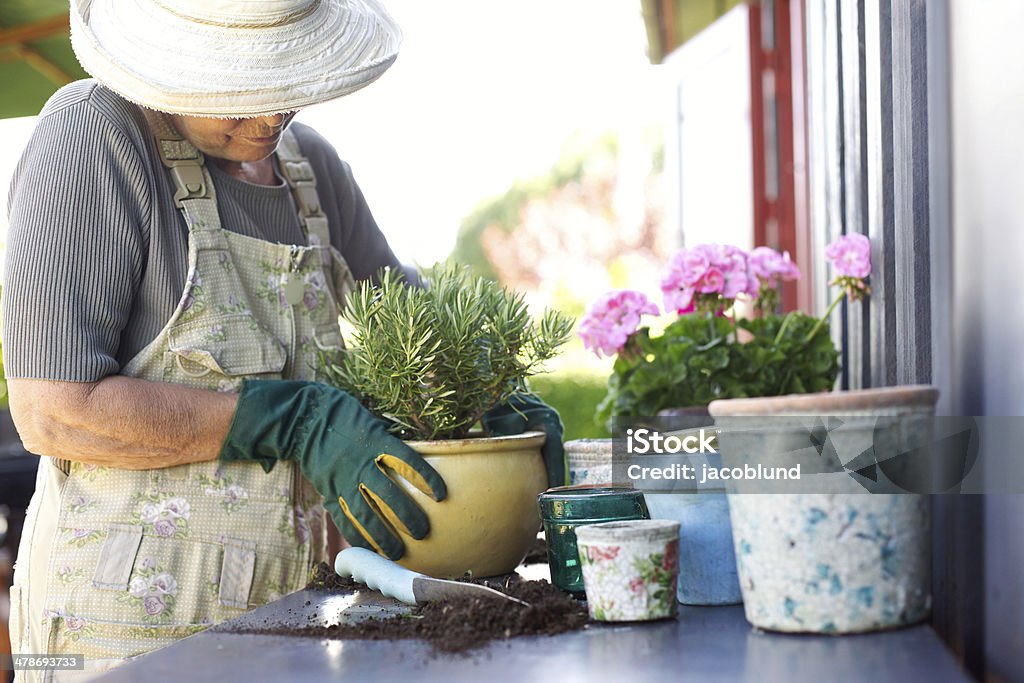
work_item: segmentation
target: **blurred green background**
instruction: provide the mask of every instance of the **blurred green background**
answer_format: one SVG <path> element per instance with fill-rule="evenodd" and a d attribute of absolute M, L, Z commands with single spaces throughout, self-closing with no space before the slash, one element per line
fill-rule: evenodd
<path fill-rule="evenodd" d="M 606 380 L 604 376 L 571 369 L 564 369 L 531 378 L 530 384 L 535 393 L 560 413 L 565 429 L 564 440 L 584 438 L 598 438 L 610 436 L 607 429 L 595 421 L 596 407 L 605 395 Z"/>

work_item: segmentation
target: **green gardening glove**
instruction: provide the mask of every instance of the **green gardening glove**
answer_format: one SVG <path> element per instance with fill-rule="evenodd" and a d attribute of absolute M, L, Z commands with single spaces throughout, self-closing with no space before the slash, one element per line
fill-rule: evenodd
<path fill-rule="evenodd" d="M 219 458 L 225 461 L 256 461 L 269 473 L 277 461 L 296 461 L 304 475 L 325 498 L 325 507 L 349 542 L 372 549 L 396 561 L 404 554 L 404 545 L 394 529 L 399 529 L 416 539 L 422 539 L 430 530 L 425 512 L 387 475 L 389 469 L 435 500 L 443 500 L 447 494 L 444 480 L 421 456 L 388 431 L 388 423 L 370 413 L 350 394 L 318 382 L 267 380 L 245 380 L 239 394 L 237 408 Z"/>
<path fill-rule="evenodd" d="M 547 436 L 542 452 L 548 475 L 549 486 L 564 486 L 567 479 L 563 440 L 563 425 L 557 412 L 538 398 L 529 394 L 515 394 L 505 403 L 494 408 L 484 415 L 481 422 L 486 431 L 497 436 L 504 436 L 518 434 L 530 429 L 537 429 L 545 432 Z"/>

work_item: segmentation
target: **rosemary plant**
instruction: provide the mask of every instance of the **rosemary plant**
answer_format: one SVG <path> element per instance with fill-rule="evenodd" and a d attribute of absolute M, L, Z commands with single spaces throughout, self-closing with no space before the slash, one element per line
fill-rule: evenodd
<path fill-rule="evenodd" d="M 560 346 L 568 341 L 574 320 L 549 309 L 535 322 L 522 296 L 484 278 L 471 276 L 465 268 L 442 266 L 430 271 L 425 288 L 407 286 L 396 271 L 385 271 L 378 286 L 363 283 L 349 298 L 343 317 L 354 328 L 340 364 L 328 363 L 326 370 L 328 380 L 358 397 L 368 409 L 394 422 L 396 432 L 406 439 L 462 439 L 486 412 L 514 394 L 527 391 L 527 378 L 540 372 L 544 362 L 555 356 Z"/>

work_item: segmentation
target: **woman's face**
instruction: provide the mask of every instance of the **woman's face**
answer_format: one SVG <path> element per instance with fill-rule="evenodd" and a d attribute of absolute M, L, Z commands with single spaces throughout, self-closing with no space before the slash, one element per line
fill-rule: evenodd
<path fill-rule="evenodd" d="M 274 153 L 280 140 L 281 134 L 294 117 L 296 112 L 247 118 L 211 118 L 177 115 L 170 116 L 177 131 L 205 154 L 212 157 L 234 162 L 255 162 L 266 158 Z"/>

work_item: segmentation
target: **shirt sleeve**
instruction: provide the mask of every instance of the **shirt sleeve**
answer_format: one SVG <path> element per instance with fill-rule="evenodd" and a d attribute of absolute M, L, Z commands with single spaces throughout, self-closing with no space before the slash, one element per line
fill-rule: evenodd
<path fill-rule="evenodd" d="M 144 268 L 152 192 L 141 155 L 124 132 L 85 97 L 55 111 L 43 112 L 15 172 L 8 200 L 9 223 L 2 303 L 4 367 L 8 377 L 92 382 L 119 371 L 117 359 L 120 336 L 127 323 Z"/>

